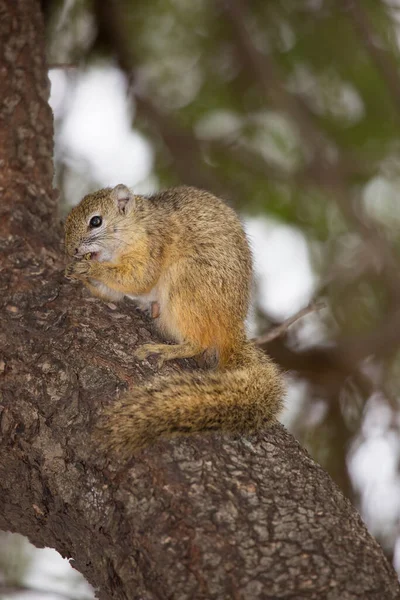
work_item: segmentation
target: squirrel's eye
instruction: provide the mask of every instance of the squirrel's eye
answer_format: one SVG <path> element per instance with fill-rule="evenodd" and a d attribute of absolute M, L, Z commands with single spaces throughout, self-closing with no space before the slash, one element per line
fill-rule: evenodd
<path fill-rule="evenodd" d="M 95 228 L 101 226 L 102 222 L 102 217 L 96 215 L 91 218 L 89 223 L 90 227 Z"/>

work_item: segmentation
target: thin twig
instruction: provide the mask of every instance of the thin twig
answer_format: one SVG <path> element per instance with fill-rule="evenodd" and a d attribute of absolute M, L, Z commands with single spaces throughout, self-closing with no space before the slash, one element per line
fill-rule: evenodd
<path fill-rule="evenodd" d="M 314 302 L 314 301 L 304 307 L 296 313 L 284 321 L 279 325 L 271 329 L 264 334 L 254 339 L 257 345 L 262 345 L 266 344 L 279 337 L 285 334 L 289 328 L 293 324 L 303 317 L 313 312 L 317 312 L 322 309 L 326 307 L 326 303 L 322 301 Z"/>

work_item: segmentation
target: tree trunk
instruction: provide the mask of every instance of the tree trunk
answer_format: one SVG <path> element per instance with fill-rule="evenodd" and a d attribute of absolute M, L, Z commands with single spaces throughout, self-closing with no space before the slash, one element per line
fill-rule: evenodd
<path fill-rule="evenodd" d="M 0 370 L 0 528 L 26 534 L 35 545 L 55 547 L 63 556 L 72 557 L 75 565 L 97 589 L 102 599 L 243 599 L 400 598 L 396 575 L 353 508 L 323 470 L 314 463 L 282 426 L 276 426 L 260 437 L 233 439 L 216 434 L 158 443 L 142 452 L 128 471 L 115 478 L 121 467 L 99 454 L 91 440 L 91 433 L 104 405 L 112 403 L 118 390 L 140 383 L 155 370 L 150 365 L 144 366 L 132 360 L 132 348 L 150 338 L 151 324 L 143 320 L 128 301 L 116 307 L 91 298 L 79 285 L 65 281 L 52 183 L 52 117 L 47 102 L 48 92 L 43 31 L 38 0 L 0 0 L 0 165 L 1 209 L 0 213 L 1 291 Z"/>

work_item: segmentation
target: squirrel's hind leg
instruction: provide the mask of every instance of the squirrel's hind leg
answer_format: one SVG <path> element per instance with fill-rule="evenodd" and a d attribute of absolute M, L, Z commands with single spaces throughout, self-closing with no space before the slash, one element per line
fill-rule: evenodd
<path fill-rule="evenodd" d="M 157 355 L 157 363 L 160 368 L 164 362 L 170 360 L 182 358 L 190 358 L 199 355 L 204 350 L 197 345 L 191 342 L 183 342 L 185 343 L 172 345 L 164 344 L 145 344 L 141 346 L 134 352 L 134 356 L 139 359 L 142 360 L 146 359 L 153 355 Z"/>

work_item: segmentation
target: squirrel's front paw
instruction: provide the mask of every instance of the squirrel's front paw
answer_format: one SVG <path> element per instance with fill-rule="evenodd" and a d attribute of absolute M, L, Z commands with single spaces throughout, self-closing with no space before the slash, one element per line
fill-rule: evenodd
<path fill-rule="evenodd" d="M 86 278 L 89 273 L 91 268 L 91 264 L 89 260 L 82 260 L 78 261 L 74 261 L 67 266 L 65 270 L 65 277 L 68 279 L 79 279 Z"/>

